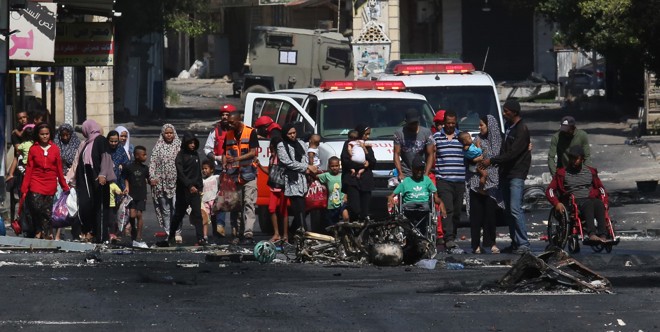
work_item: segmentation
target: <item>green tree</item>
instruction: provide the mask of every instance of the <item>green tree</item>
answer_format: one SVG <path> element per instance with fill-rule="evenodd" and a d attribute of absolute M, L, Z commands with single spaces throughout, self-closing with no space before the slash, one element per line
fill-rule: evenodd
<path fill-rule="evenodd" d="M 530 7 L 543 16 L 549 21 L 558 25 L 557 42 L 567 46 L 589 50 L 594 50 L 603 55 L 610 61 L 626 62 L 642 60 L 643 67 L 656 72 L 660 72 L 660 23 L 660 1 L 656 0 L 504 0 L 511 8 Z"/>
<path fill-rule="evenodd" d="M 121 24 L 126 30 L 130 31 L 136 35 L 142 35 L 152 32 L 173 31 L 185 33 L 191 37 L 196 37 L 206 33 L 212 32 L 217 29 L 217 25 L 212 16 L 210 8 L 210 1 L 206 0 L 118 0 L 114 8 L 124 14 L 116 20 L 117 24 Z"/>

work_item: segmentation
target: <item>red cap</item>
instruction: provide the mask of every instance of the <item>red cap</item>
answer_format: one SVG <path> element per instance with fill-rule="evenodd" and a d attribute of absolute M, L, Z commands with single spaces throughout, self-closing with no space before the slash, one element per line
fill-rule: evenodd
<path fill-rule="evenodd" d="M 433 121 L 436 122 L 440 122 L 444 121 L 445 113 L 447 111 L 443 110 L 438 110 L 435 115 Z"/>
<path fill-rule="evenodd" d="M 220 113 L 224 113 L 228 112 L 230 113 L 236 111 L 237 109 L 234 105 L 230 104 L 225 104 L 220 107 Z"/>
<path fill-rule="evenodd" d="M 274 122 L 269 116 L 262 116 L 258 118 L 257 118 L 254 124 L 254 128 L 255 127 L 267 126 Z"/>

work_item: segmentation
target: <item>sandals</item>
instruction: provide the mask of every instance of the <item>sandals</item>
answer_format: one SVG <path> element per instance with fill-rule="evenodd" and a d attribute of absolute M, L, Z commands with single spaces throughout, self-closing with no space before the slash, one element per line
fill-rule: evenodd
<path fill-rule="evenodd" d="M 500 253 L 500 249 L 495 245 L 493 245 L 491 249 L 491 253 L 494 254 L 498 254 Z"/>

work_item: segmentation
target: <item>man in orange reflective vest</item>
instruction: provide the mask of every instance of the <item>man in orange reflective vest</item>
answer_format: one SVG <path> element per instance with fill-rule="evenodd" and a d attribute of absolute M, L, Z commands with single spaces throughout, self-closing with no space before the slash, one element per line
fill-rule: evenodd
<path fill-rule="evenodd" d="M 253 237 L 253 227 L 256 220 L 255 212 L 257 197 L 257 169 L 254 162 L 259 145 L 256 130 L 244 124 L 241 120 L 241 114 L 238 112 L 232 112 L 228 119 L 228 130 L 225 138 L 224 145 L 225 155 L 223 159 L 223 166 L 227 174 L 233 177 L 237 183 L 237 189 L 242 200 L 242 210 L 240 224 L 238 212 L 231 212 L 230 216 L 232 227 L 236 227 L 236 237 L 233 241 L 233 243 L 243 242 L 245 244 L 251 244 L 254 242 Z"/>

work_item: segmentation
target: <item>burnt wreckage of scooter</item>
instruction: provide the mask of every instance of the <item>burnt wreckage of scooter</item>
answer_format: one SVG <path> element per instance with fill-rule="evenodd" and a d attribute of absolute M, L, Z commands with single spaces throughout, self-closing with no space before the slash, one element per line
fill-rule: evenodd
<path fill-rule="evenodd" d="M 341 222 L 326 228 L 330 235 L 300 231 L 295 235 L 296 257 L 298 261 L 353 262 L 369 262 L 376 265 L 387 266 L 394 266 L 402 264 L 413 264 L 421 259 L 432 258 L 437 254 L 435 243 L 423 234 L 403 215 L 395 215 L 379 221 Z"/>

